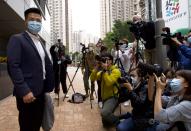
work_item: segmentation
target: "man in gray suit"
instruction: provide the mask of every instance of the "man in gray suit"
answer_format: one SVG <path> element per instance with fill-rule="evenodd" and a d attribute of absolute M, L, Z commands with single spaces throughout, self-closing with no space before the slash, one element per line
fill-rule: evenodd
<path fill-rule="evenodd" d="M 52 64 L 46 51 L 43 44 L 42 44 L 38 33 L 41 29 L 41 24 L 42 20 L 41 11 L 36 8 L 30 8 L 25 11 L 25 19 L 26 31 L 22 32 L 22 33 L 11 36 L 8 45 L 7 49 L 8 65 L 8 71 L 14 85 L 14 89 L 13 94 L 16 98 L 17 106 L 19 113 L 19 119 L 20 131 L 39 131 L 42 121 L 44 106 L 44 96 L 45 92 L 51 92 L 54 87 L 54 80 L 53 69 Z"/>

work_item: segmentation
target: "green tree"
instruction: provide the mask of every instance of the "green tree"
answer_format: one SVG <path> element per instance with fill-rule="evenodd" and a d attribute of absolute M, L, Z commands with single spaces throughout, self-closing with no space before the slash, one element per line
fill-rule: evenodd
<path fill-rule="evenodd" d="M 106 35 L 106 36 L 103 40 L 103 41 L 108 48 L 111 49 L 114 44 L 114 43 L 118 42 L 118 40 L 126 38 L 126 40 L 127 38 L 129 42 L 133 42 L 134 40 L 133 34 L 131 33 L 129 29 L 130 25 L 126 23 L 128 22 L 127 21 L 123 21 L 117 20 L 114 23 L 114 25 L 112 29 L 112 32 L 108 32 Z"/>

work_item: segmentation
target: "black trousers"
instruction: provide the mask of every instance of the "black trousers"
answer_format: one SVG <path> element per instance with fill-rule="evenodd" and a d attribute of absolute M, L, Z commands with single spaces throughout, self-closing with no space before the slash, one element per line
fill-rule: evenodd
<path fill-rule="evenodd" d="M 20 131 L 40 131 L 40 129 L 42 122 L 44 106 L 44 94 L 39 96 L 38 96 L 34 102 L 28 104 L 23 102 L 23 99 L 21 98 L 16 98 L 17 104 L 17 108 L 19 112 L 19 119 Z"/>
<path fill-rule="evenodd" d="M 97 93 L 98 91 L 98 102 L 101 102 L 102 101 L 101 94 L 101 80 L 97 80 L 98 89 Z"/>
<path fill-rule="evenodd" d="M 64 94 L 67 93 L 66 77 L 67 73 L 66 70 L 61 68 L 60 71 L 60 75 L 59 72 L 59 68 L 54 70 L 55 80 L 55 88 L 54 92 L 57 93 L 59 93 L 60 88 L 59 87 L 59 86 L 61 82 L 63 92 Z"/>

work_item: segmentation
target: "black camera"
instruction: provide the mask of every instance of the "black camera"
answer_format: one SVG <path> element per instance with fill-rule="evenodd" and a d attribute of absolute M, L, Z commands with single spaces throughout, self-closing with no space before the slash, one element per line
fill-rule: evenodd
<path fill-rule="evenodd" d="M 152 65 L 139 62 L 137 67 L 141 70 L 141 74 L 142 76 L 146 76 L 148 72 L 149 75 L 153 75 L 154 72 L 158 77 L 161 76 L 162 72 L 163 74 L 163 69 L 160 65 L 156 64 Z"/>
<path fill-rule="evenodd" d="M 132 79 L 130 75 L 126 75 L 126 76 L 118 78 L 118 80 L 117 80 L 119 84 L 121 84 L 129 82 L 131 85 L 132 83 Z"/>
<path fill-rule="evenodd" d="M 107 59 L 108 60 L 110 59 L 107 57 L 102 57 L 98 55 L 96 55 L 95 58 L 98 62 L 102 63 L 106 63 Z"/>
<path fill-rule="evenodd" d="M 135 23 L 131 22 L 127 22 L 127 24 L 132 25 L 129 28 L 130 32 L 132 32 L 137 40 L 140 40 L 141 37 L 144 41 L 144 43 L 143 43 L 146 49 L 151 49 L 155 48 L 156 44 L 155 39 L 155 25 L 153 21 L 146 22 L 144 21 L 139 21 Z"/>
<path fill-rule="evenodd" d="M 172 42 L 174 42 L 170 39 L 172 38 L 175 38 L 176 37 L 178 41 L 183 42 L 184 38 L 181 33 L 182 32 L 178 32 L 173 35 L 171 34 L 170 29 L 169 27 L 166 27 L 162 29 L 163 32 L 165 32 L 160 35 L 164 37 L 163 40 L 163 45 L 166 45 L 173 46 Z"/>
<path fill-rule="evenodd" d="M 144 22 L 143 21 L 139 21 L 135 23 L 129 22 L 126 23 L 131 25 L 132 26 L 128 29 L 134 34 L 136 34 L 134 35 L 138 38 L 142 37 L 141 36 L 144 25 Z"/>
<path fill-rule="evenodd" d="M 162 29 L 164 33 L 163 33 L 160 35 L 164 37 L 162 41 L 163 45 L 168 45 L 169 47 L 168 51 L 167 49 L 167 54 L 168 58 L 172 61 L 178 61 L 178 54 L 179 54 L 176 46 L 173 42 L 171 38 L 175 38 L 176 37 L 178 41 L 180 41 L 182 43 L 184 39 L 184 38 L 181 34 L 180 32 L 176 33 L 173 35 L 171 34 L 170 29 L 169 27 L 166 27 Z"/>
<path fill-rule="evenodd" d="M 87 51 L 89 48 L 85 46 L 85 44 L 80 43 L 81 47 L 82 45 L 82 50 L 80 51 L 84 54 L 88 52 Z"/>

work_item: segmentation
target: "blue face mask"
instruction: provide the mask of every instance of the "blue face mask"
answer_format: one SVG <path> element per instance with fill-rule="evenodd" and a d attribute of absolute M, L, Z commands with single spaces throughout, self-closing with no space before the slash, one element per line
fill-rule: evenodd
<path fill-rule="evenodd" d="M 190 44 L 191 46 L 191 37 L 188 37 L 187 40 L 188 44 Z"/>
<path fill-rule="evenodd" d="M 173 78 L 175 79 L 172 79 L 171 83 L 170 81 L 170 86 L 172 93 L 175 93 L 179 92 L 182 88 L 181 83 L 181 79 Z"/>
<path fill-rule="evenodd" d="M 41 26 L 42 26 L 41 22 L 33 21 L 28 21 L 28 28 L 29 32 L 33 33 L 31 34 L 36 34 L 41 30 Z"/>

